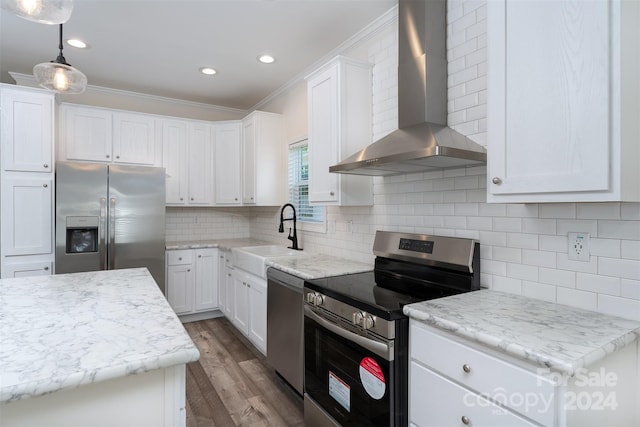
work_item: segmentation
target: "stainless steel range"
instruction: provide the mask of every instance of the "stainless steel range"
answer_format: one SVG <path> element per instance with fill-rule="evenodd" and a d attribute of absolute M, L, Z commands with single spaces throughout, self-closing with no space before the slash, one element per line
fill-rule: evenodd
<path fill-rule="evenodd" d="M 304 285 L 304 343 L 305 367 L 304 408 L 306 425 L 406 426 L 408 422 L 408 319 L 402 312 L 403 305 L 480 289 L 479 246 L 476 240 L 426 235 L 377 231 L 373 251 L 376 256 L 374 271 L 307 281 Z"/>

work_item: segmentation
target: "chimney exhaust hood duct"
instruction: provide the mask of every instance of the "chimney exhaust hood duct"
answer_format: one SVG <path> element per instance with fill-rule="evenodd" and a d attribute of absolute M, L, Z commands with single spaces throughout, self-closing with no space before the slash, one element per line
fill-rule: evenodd
<path fill-rule="evenodd" d="M 439 169 L 486 165 L 486 152 L 485 148 L 447 126 L 446 0 L 399 0 L 398 101 L 398 129 L 330 168 L 330 172 L 348 174 L 380 176 L 419 172 Z"/>

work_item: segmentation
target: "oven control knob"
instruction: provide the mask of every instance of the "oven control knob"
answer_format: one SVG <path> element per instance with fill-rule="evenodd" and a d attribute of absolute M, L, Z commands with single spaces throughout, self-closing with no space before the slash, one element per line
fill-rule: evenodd
<path fill-rule="evenodd" d="M 365 330 L 373 328 L 375 324 L 375 317 L 369 314 L 365 313 L 363 313 L 362 326 Z"/>
<path fill-rule="evenodd" d="M 312 305 L 314 304 L 315 300 L 315 294 L 313 293 L 307 293 L 306 298 L 306 302 Z"/>
<path fill-rule="evenodd" d="M 363 317 L 363 312 L 354 312 L 352 315 L 352 323 L 355 325 L 362 325 Z"/>
<path fill-rule="evenodd" d="M 315 295 L 314 304 L 316 306 L 320 306 L 324 304 L 324 296 L 321 294 L 316 293 Z"/>

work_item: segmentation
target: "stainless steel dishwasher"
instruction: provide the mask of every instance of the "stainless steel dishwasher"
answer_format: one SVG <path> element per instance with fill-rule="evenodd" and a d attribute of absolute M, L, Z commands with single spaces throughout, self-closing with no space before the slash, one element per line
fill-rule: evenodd
<path fill-rule="evenodd" d="M 304 373 L 303 356 L 304 352 L 303 339 L 303 290 L 304 280 L 300 278 L 273 268 L 267 268 L 268 287 L 267 298 L 267 363 L 301 395 L 303 394 L 303 379 Z"/>

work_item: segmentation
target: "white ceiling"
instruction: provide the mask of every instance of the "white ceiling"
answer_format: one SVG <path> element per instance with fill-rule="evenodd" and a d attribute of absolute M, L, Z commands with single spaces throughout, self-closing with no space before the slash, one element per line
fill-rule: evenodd
<path fill-rule="evenodd" d="M 248 109 L 299 74 L 395 5 L 396 0 L 76 0 L 71 18 L 64 26 L 64 38 L 81 38 L 91 45 L 89 49 L 79 50 L 64 44 L 64 55 L 69 63 L 86 74 L 90 85 L 119 89 L 240 109 Z M 0 80 L 10 83 L 9 71 L 31 75 L 34 64 L 55 59 L 58 52 L 58 27 L 35 23 L 21 19 L 3 10 L 0 16 Z M 276 57 L 276 63 L 269 65 L 261 64 L 255 58 L 266 51 Z M 202 66 L 213 66 L 219 73 L 214 76 L 204 76 L 197 70 Z"/>

